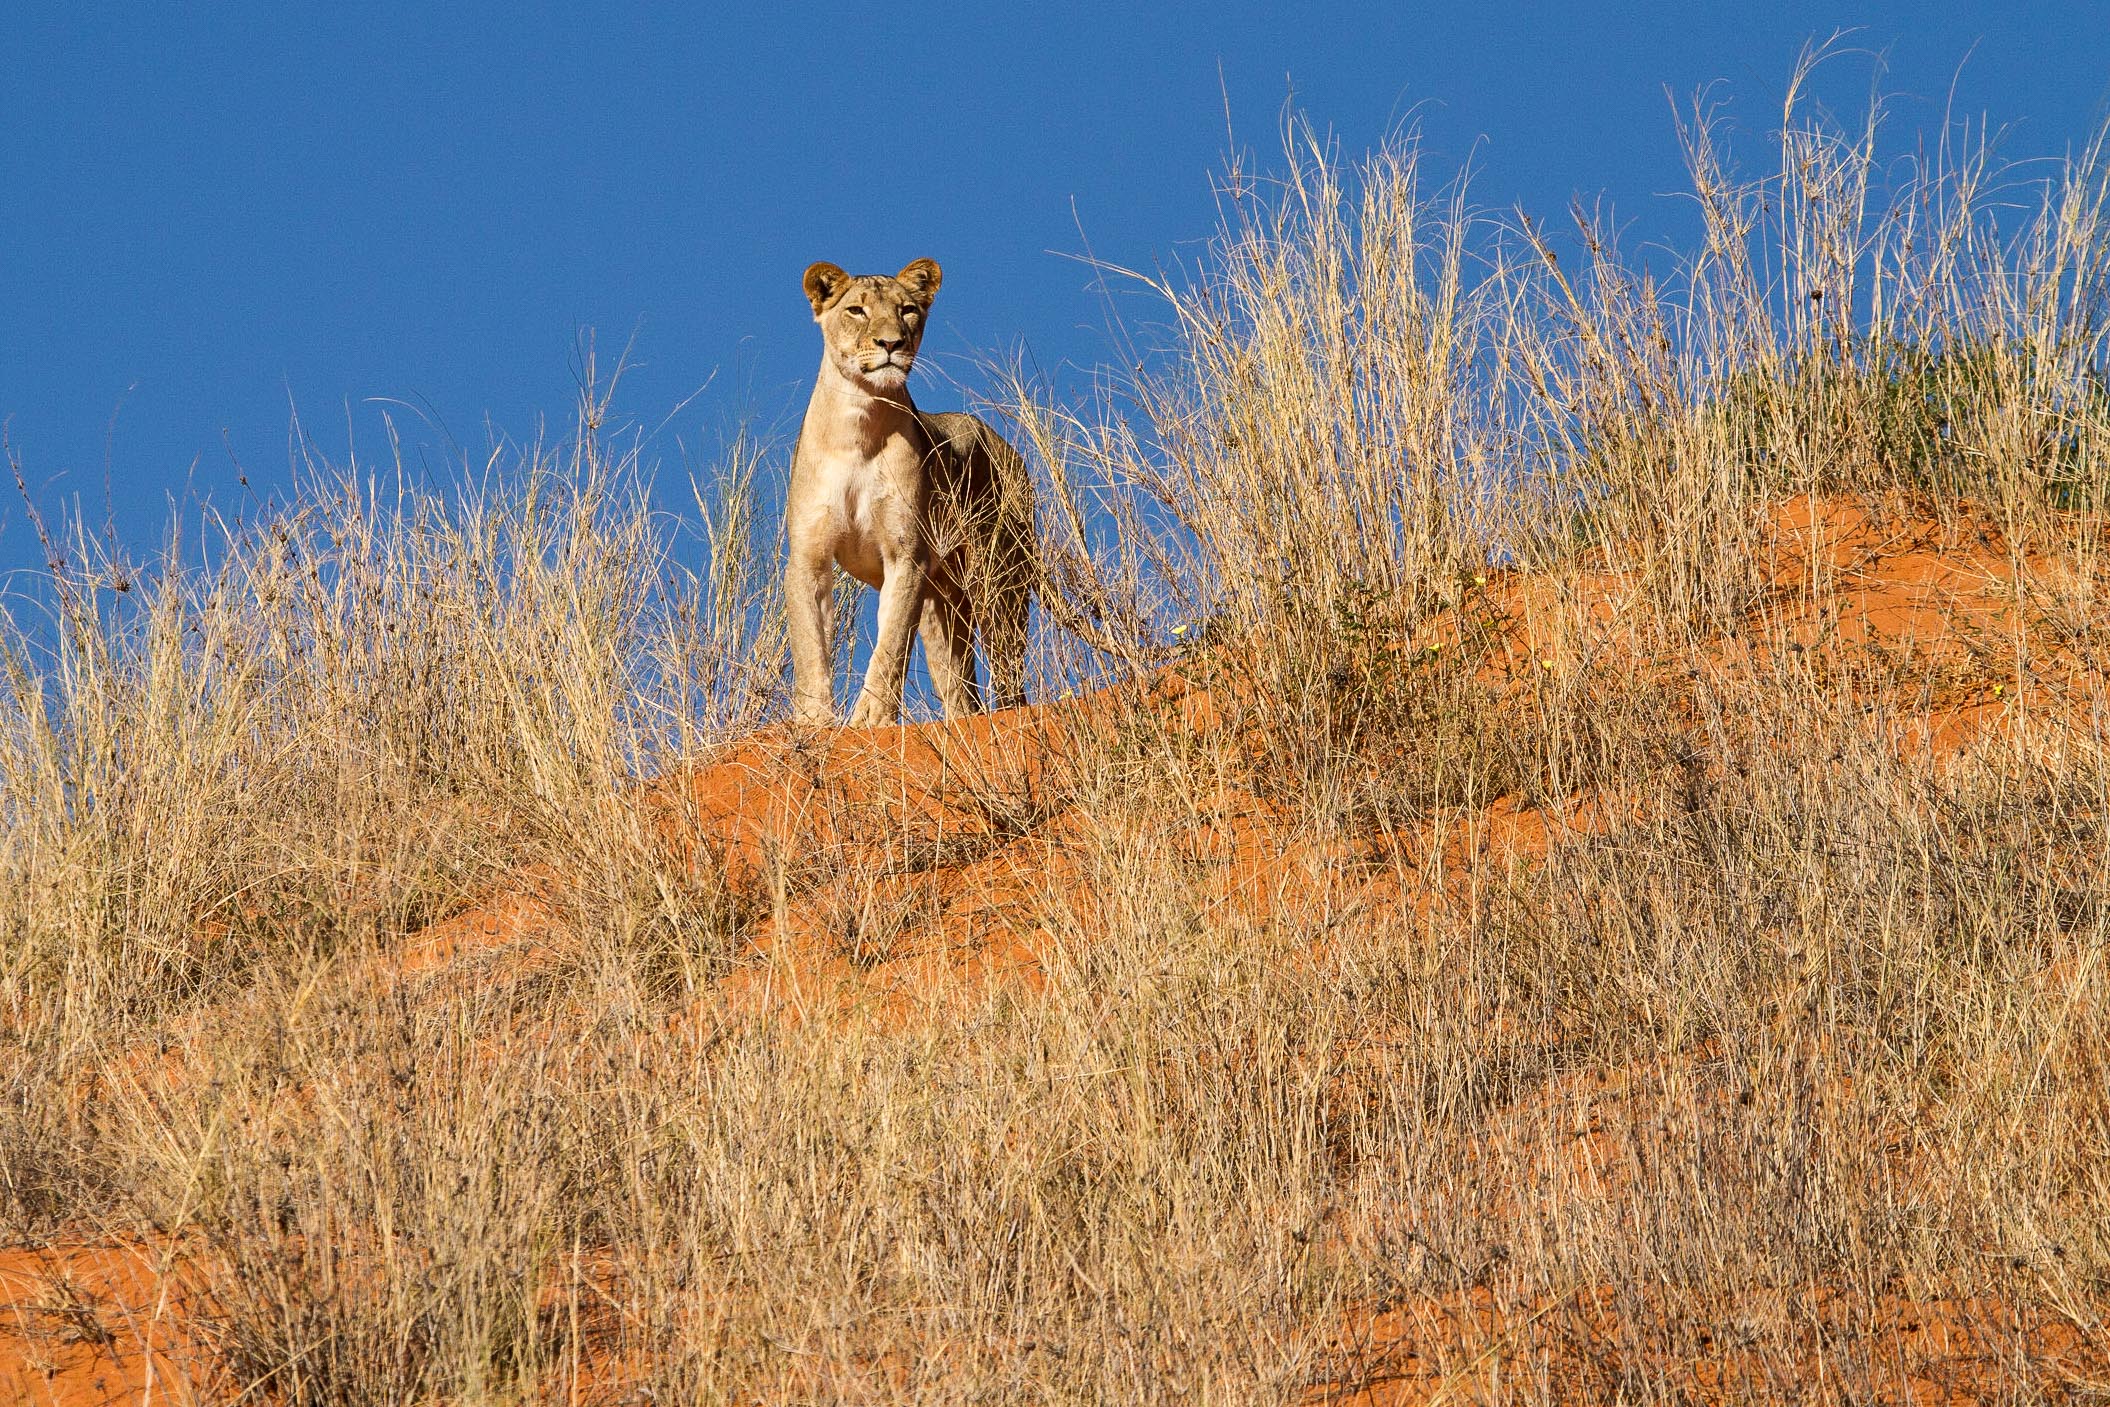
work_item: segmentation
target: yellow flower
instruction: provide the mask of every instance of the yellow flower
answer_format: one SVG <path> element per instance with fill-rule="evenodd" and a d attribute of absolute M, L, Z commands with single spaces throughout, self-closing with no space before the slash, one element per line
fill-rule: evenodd
<path fill-rule="evenodd" d="M 1184 623 L 1174 627 L 1171 633 L 1176 636 L 1184 635 L 1187 631 L 1189 627 Z"/>
<path fill-rule="evenodd" d="M 1474 585 L 1483 587 L 1486 583 L 1486 577 L 1482 574 L 1475 574 L 1472 579 Z"/>

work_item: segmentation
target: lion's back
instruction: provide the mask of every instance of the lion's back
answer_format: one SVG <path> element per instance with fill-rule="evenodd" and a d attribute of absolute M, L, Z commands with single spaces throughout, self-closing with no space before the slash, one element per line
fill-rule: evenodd
<path fill-rule="evenodd" d="M 994 512 L 1000 519 L 1032 521 L 1032 488 L 1024 460 L 1008 440 L 978 416 L 965 412 L 922 412 L 927 431 L 940 448 L 940 486 L 973 512 Z"/>

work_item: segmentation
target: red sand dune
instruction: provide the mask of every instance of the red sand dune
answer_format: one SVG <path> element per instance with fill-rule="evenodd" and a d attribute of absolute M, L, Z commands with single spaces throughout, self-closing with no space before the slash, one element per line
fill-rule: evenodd
<path fill-rule="evenodd" d="M 970 720 L 827 734 L 768 728 L 644 793 L 662 835 L 759 904 L 750 953 L 717 980 L 734 1005 L 815 1020 L 854 1007 L 903 1021 L 943 1016 L 962 989 L 998 980 L 1037 989 L 1050 936 L 1029 920 L 1039 895 L 1062 891 L 1080 923 L 1062 942 L 1090 941 L 1092 904 L 1072 851 L 1080 816 L 1065 794 L 1065 752 L 1084 733 L 1138 704 L 1170 710 L 1197 731 L 1217 725 L 1234 704 L 1178 668 L 1124 698 L 1102 695 Z M 2100 662 L 2068 650 L 2021 662 L 1999 645 L 2016 637 L 2015 573 L 2061 571 L 2046 555 L 2015 552 L 1983 521 L 1888 520 L 1846 500 L 1784 505 L 1770 539 L 1773 592 L 1755 608 L 1749 628 L 1680 658 L 1641 657 L 1629 625 L 1636 584 L 1612 570 L 1582 578 L 1580 614 L 1565 586 L 1499 573 L 1481 589 L 1503 624 L 1482 673 L 1521 704 L 1584 671 L 1614 669 L 1676 698 L 1710 672 L 1793 669 L 1858 687 L 1856 658 L 1878 648 L 1918 684 L 1862 700 L 1885 713 L 1899 748 L 1939 758 L 2028 709 L 2073 709 L 2103 683 Z M 121 1402 L 217 1401 L 210 1367 L 148 1248 L 77 1245 L 0 1250 L 0 1401 L 79 1407 Z M 1580 1287 L 1569 1302 L 1507 1317 L 1481 1295 L 1349 1314 L 1333 1334 L 1334 1400 L 1385 1405 L 1452 1400 L 1487 1386 L 1501 1352 L 1434 1353 L 1431 1343 L 1530 1345 L 1544 1315 L 1563 1315 L 1567 1342 L 1612 1333 L 1619 1307 Z M 515 889 L 413 935 L 385 959 L 382 981 L 418 981 L 499 952 L 520 963 L 565 946 L 562 875 L 528 874 Z M 1841 1326 L 1920 1364 L 1921 1402 L 1964 1400 L 1995 1365 L 1964 1326 L 2015 1317 L 2002 1305 L 1896 1302 L 1884 1324 Z M 1296 871 L 1294 838 L 1259 798 L 1230 792 L 1207 800 L 1215 818 L 1190 843 L 1212 861 L 1221 906 L 1251 905 Z M 1554 815 L 1503 796 L 1448 828 L 1441 851 L 1453 876 L 1477 853 L 1529 861 L 1559 832 L 1616 826 L 1632 799 L 1584 793 Z M 1624 1164 L 1590 1114 L 1648 1081 L 1613 1088 L 1552 1081 L 1510 1115 L 1518 1128 L 1552 1108 L 1571 1110 L 1579 1130 L 1562 1175 L 1617 1178 Z M 1416 893 L 1381 875 L 1343 902 L 1419 906 L 1455 900 L 1433 873 Z M 2010 1325 L 2101 1375 L 2105 1353 L 2064 1324 Z M 1776 1392 L 1726 1349 L 1712 1373 L 1723 1398 Z M 1412 648 L 1455 645 L 1461 623 L 1440 616 Z M 814 853 L 827 854 L 828 872 L 800 871 Z M 1807 1314 L 1824 1319 L 1824 1294 L 1813 1288 Z"/>

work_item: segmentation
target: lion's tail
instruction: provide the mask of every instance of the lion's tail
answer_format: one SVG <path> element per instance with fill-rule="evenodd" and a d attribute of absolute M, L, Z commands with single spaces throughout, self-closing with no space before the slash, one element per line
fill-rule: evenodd
<path fill-rule="evenodd" d="M 1031 602 L 1040 580 L 1034 497 L 1030 473 L 1022 456 L 1004 437 L 983 423 L 981 427 L 982 446 L 994 471 L 996 493 L 991 552 L 991 572 L 981 619 L 992 707 L 1003 710 L 1025 704 L 1027 636 Z"/>

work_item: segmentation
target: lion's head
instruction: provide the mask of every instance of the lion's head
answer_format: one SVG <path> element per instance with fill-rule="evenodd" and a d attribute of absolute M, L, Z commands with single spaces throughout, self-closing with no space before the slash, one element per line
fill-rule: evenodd
<path fill-rule="evenodd" d="M 915 260 L 894 276 L 876 275 L 851 276 L 832 263 L 816 262 L 805 271 L 803 285 L 823 334 L 825 354 L 841 374 L 877 393 L 899 391 L 912 368 L 930 306 L 941 283 L 941 270 L 928 258 Z"/>

